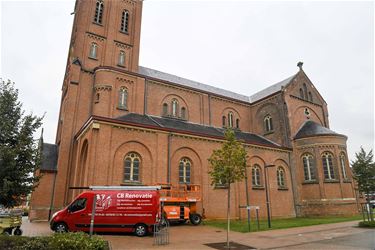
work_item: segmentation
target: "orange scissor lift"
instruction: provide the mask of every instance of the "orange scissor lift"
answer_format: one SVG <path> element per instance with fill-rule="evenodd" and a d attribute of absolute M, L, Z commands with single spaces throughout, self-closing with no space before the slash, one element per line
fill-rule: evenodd
<path fill-rule="evenodd" d="M 167 220 L 171 222 L 175 222 L 184 223 L 189 220 L 193 225 L 199 225 L 202 220 L 202 216 L 197 213 L 197 202 L 201 200 L 201 192 L 200 185 L 190 184 L 182 184 L 175 186 L 170 184 L 164 183 L 158 183 L 157 185 L 161 186 L 160 195 L 160 201 L 162 202 L 163 210 L 163 215 Z"/>

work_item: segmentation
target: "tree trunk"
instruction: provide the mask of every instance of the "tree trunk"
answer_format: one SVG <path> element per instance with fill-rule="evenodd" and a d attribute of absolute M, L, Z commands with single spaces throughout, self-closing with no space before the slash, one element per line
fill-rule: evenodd
<path fill-rule="evenodd" d="M 228 185 L 228 196 L 227 217 L 227 247 L 229 250 L 230 246 L 229 243 L 229 239 L 230 223 L 230 182 Z"/>

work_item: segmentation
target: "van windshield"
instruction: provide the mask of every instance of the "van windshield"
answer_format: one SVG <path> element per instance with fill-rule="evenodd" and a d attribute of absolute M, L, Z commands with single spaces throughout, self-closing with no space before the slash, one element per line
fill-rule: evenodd
<path fill-rule="evenodd" d="M 69 210 L 71 212 L 75 212 L 81 210 L 83 210 L 84 209 L 86 205 L 86 200 L 88 199 L 84 198 L 80 198 L 75 201 L 70 205 Z"/>

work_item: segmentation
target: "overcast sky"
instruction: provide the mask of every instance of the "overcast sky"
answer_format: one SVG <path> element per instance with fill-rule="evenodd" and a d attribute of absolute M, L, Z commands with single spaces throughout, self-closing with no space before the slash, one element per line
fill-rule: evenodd
<path fill-rule="evenodd" d="M 297 72 L 296 64 L 300 60 L 304 62 L 304 70 L 328 103 L 329 117 L 331 129 L 348 136 L 348 154 L 352 157 L 362 144 L 366 150 L 374 148 L 374 2 L 349 2 L 265 1 L 163 1 L 149 0 L 144 2 L 141 38 L 140 65 L 148 67 L 246 95 L 250 95 L 288 77 Z M 73 18 L 74 0 L 59 1 L 0 1 L 1 5 L 1 54 L 0 77 L 14 81 L 20 92 L 20 98 L 26 110 L 38 115 L 46 114 L 44 120 L 44 141 L 53 143 L 55 139 L 62 85 L 66 62 Z"/>

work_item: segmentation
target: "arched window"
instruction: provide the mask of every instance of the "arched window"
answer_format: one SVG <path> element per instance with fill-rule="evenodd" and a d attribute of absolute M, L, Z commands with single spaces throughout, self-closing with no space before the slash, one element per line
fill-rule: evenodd
<path fill-rule="evenodd" d="M 179 167 L 179 183 L 183 183 L 190 184 L 191 180 L 191 163 L 189 159 L 187 158 L 183 158 L 180 160 Z"/>
<path fill-rule="evenodd" d="M 286 187 L 285 182 L 285 172 L 283 168 L 282 167 L 278 167 L 277 172 L 277 183 L 279 188 L 284 188 Z"/>
<path fill-rule="evenodd" d="M 345 162 L 346 162 L 345 154 L 343 153 L 341 153 L 340 156 L 340 162 L 342 173 L 343 179 L 347 179 L 348 177 L 347 178 L 346 166 Z"/>
<path fill-rule="evenodd" d="M 313 100 L 312 93 L 310 92 L 308 93 L 309 97 L 309 101 L 312 102 L 313 102 Z"/>
<path fill-rule="evenodd" d="M 239 119 L 236 119 L 236 128 L 239 129 L 239 121 L 240 123 Z"/>
<path fill-rule="evenodd" d="M 323 154 L 322 159 L 324 174 L 326 180 L 331 180 L 335 179 L 333 165 L 333 157 L 331 153 L 327 152 L 326 152 L 324 153 Z"/>
<path fill-rule="evenodd" d="M 95 98 L 95 103 L 99 103 L 100 99 L 100 93 L 96 93 Z"/>
<path fill-rule="evenodd" d="M 92 43 L 90 49 L 89 57 L 95 59 L 97 58 L 97 51 L 98 45 L 96 43 Z"/>
<path fill-rule="evenodd" d="M 228 127 L 232 128 L 233 126 L 233 114 L 234 113 L 230 112 L 228 114 Z"/>
<path fill-rule="evenodd" d="M 305 181 L 311 181 L 315 180 L 315 171 L 313 163 L 313 156 L 310 154 L 306 154 L 302 156 L 304 172 L 304 177 Z"/>
<path fill-rule="evenodd" d="M 186 119 L 186 109 L 187 108 L 183 107 L 181 109 L 181 117 L 182 119 Z"/>
<path fill-rule="evenodd" d="M 118 65 L 123 66 L 125 66 L 125 53 L 124 51 L 120 51 L 118 61 Z"/>
<path fill-rule="evenodd" d="M 261 186 L 261 170 L 259 166 L 260 165 L 254 165 L 252 169 L 252 185 L 255 186 Z"/>
<path fill-rule="evenodd" d="M 163 105 L 163 115 L 166 116 L 168 115 L 168 105 L 169 104 L 165 103 Z"/>
<path fill-rule="evenodd" d="M 308 96 L 307 87 L 306 83 L 303 83 L 304 98 L 306 100 L 308 100 Z"/>
<path fill-rule="evenodd" d="M 304 94 L 302 88 L 299 89 L 300 93 L 300 98 L 304 99 Z"/>
<path fill-rule="evenodd" d="M 178 115 L 178 101 L 175 99 L 173 99 L 172 102 L 172 116 L 177 117 Z"/>
<path fill-rule="evenodd" d="M 128 93 L 126 88 L 122 87 L 121 89 L 120 87 L 119 94 L 119 100 L 118 107 L 122 109 L 127 109 L 127 105 Z"/>
<path fill-rule="evenodd" d="M 222 127 L 226 127 L 226 116 L 223 116 L 222 119 Z"/>
<path fill-rule="evenodd" d="M 128 10 L 124 10 L 122 13 L 121 27 L 121 31 L 125 33 L 128 33 L 129 21 L 129 12 Z"/>
<path fill-rule="evenodd" d="M 103 0 L 97 0 L 96 5 L 95 15 L 94 18 L 94 22 L 98 24 L 102 24 L 102 18 L 103 14 L 104 4 Z"/>
<path fill-rule="evenodd" d="M 264 127 L 266 132 L 268 132 L 273 131 L 273 127 L 272 118 L 270 115 L 267 115 L 264 119 Z"/>
<path fill-rule="evenodd" d="M 139 175 L 140 171 L 140 167 L 141 161 L 140 157 L 137 153 L 133 152 L 131 152 L 125 157 L 124 166 L 124 182 L 139 182 L 140 180 Z"/>

